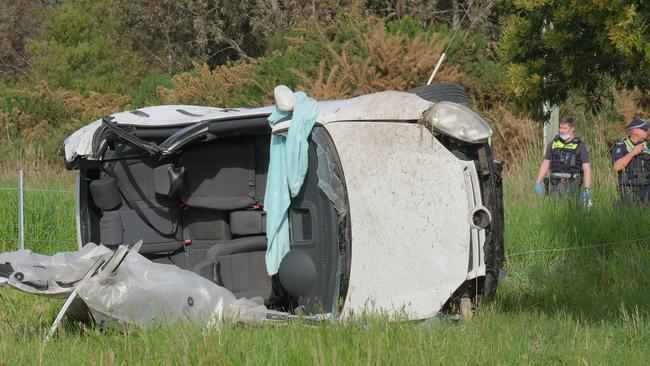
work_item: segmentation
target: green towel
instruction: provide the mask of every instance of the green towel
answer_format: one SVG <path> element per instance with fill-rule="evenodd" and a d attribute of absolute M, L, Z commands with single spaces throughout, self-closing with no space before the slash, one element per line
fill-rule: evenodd
<path fill-rule="evenodd" d="M 282 259 L 290 249 L 289 221 L 288 212 L 291 202 L 291 197 L 295 197 L 301 189 L 308 166 L 308 150 L 309 144 L 308 137 L 315 123 L 319 113 L 318 103 L 302 92 L 296 92 L 296 104 L 292 112 L 282 112 L 276 106 L 275 110 L 267 120 L 272 127 L 278 122 L 292 113 L 290 127 L 286 136 L 272 134 L 270 145 L 270 157 L 264 203 L 264 208 L 266 212 L 268 245 L 265 257 L 268 275 L 273 275 L 277 273 Z"/>

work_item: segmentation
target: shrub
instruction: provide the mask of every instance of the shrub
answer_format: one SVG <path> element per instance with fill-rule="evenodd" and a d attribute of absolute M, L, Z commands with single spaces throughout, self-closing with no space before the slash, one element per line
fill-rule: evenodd
<path fill-rule="evenodd" d="M 313 96 L 320 99 L 340 98 L 386 90 L 404 90 L 426 83 L 430 73 L 434 68 L 445 44 L 445 39 L 439 33 L 420 33 L 413 37 L 398 32 L 390 33 L 382 22 L 366 28 L 362 25 L 352 30 L 354 35 L 340 45 L 335 41 L 323 45 L 327 56 L 320 61 L 318 72 L 315 76 L 300 70 L 293 70 L 301 79 L 300 87 L 305 89 Z M 457 82 L 461 75 L 456 67 L 451 66 L 440 70 L 436 80 L 442 82 Z"/>
<path fill-rule="evenodd" d="M 6 133 L 2 135 L 2 139 L 10 142 L 2 145 L 2 149 L 5 154 L 12 149 L 33 144 L 43 149 L 46 157 L 51 160 L 55 160 L 55 154 L 58 147 L 65 137 L 77 129 L 102 116 L 127 109 L 131 102 L 131 97 L 113 93 L 103 94 L 91 92 L 87 95 L 59 88 L 51 88 L 47 82 L 42 81 L 32 87 L 6 91 L 4 98 L 5 110 L 0 113 L 0 121 L 3 125 Z"/>
<path fill-rule="evenodd" d="M 156 94 L 159 87 L 173 88 L 172 75 L 168 74 L 162 74 L 152 73 L 142 80 L 138 89 L 133 91 L 130 93 L 133 99 L 133 108 L 139 108 L 153 105 L 157 105 L 161 103 Z"/>
<path fill-rule="evenodd" d="M 508 168 L 517 163 L 522 157 L 528 155 L 531 148 L 535 148 L 540 146 L 541 138 L 536 122 L 528 118 L 514 114 L 504 104 L 497 104 L 490 109 L 482 112 L 483 117 L 489 122 L 493 130 L 492 146 L 496 158 L 504 163 L 505 167 Z"/>
<path fill-rule="evenodd" d="M 241 62 L 220 66 L 211 71 L 206 64 L 194 63 L 194 73 L 187 72 L 175 76 L 172 80 L 173 88 L 167 88 L 163 86 L 158 86 L 156 94 L 160 101 L 166 104 L 195 104 L 218 107 L 249 106 L 245 91 L 247 87 L 255 84 L 253 75 L 257 65 Z"/>
<path fill-rule="evenodd" d="M 28 51 L 32 59 L 34 73 L 38 78 L 46 81 L 55 88 L 64 88 L 84 93 L 91 91 L 102 92 L 123 92 L 133 85 L 142 73 L 138 59 L 134 54 L 122 48 L 106 35 L 102 21 L 105 3 L 97 2 L 66 1 L 61 7 L 54 10 L 43 26 L 43 39 L 28 44 Z"/>

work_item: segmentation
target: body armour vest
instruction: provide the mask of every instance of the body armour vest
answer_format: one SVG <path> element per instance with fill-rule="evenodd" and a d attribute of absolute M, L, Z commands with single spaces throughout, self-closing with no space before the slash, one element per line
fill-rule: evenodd
<path fill-rule="evenodd" d="M 552 147 L 552 152 L 550 166 L 551 173 L 562 173 L 574 175 L 582 175 L 582 160 L 576 155 L 578 147 L 582 142 L 576 137 L 566 142 L 557 135 L 552 142 L 551 149 Z"/>
<path fill-rule="evenodd" d="M 635 156 L 625 168 L 618 173 L 619 185 L 628 186 L 645 186 L 650 184 L 650 151 L 646 142 L 646 146 L 641 154 Z M 627 137 L 620 141 L 624 144 L 624 145 L 628 153 L 633 150 L 636 145 Z"/>

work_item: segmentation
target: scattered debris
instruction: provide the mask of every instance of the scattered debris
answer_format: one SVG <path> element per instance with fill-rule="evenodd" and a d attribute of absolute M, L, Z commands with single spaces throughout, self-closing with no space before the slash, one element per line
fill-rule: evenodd
<path fill-rule="evenodd" d="M 124 245 L 113 251 L 103 245 L 87 244 L 77 252 L 65 252 L 49 256 L 41 255 L 25 250 L 0 254 L 0 285 L 28 293 L 53 298 L 68 298 L 48 333 L 47 338 L 54 334 L 64 316 L 75 302 L 81 301 L 89 311 L 95 321 L 102 323 L 147 325 L 154 324 L 168 324 L 187 320 L 218 328 L 224 320 L 252 323 L 267 320 L 288 319 L 290 314 L 269 310 L 265 307 L 260 299 L 238 299 L 228 290 L 190 271 L 181 269 L 173 265 L 154 263 L 138 253 L 141 241 L 131 248 Z"/>

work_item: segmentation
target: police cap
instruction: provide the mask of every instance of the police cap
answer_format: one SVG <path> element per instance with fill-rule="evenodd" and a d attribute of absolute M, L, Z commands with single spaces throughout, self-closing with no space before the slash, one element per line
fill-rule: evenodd
<path fill-rule="evenodd" d="M 640 118 L 634 118 L 628 125 L 627 129 L 633 129 L 637 128 L 646 131 L 650 128 L 650 124 L 649 124 L 644 120 Z"/>

